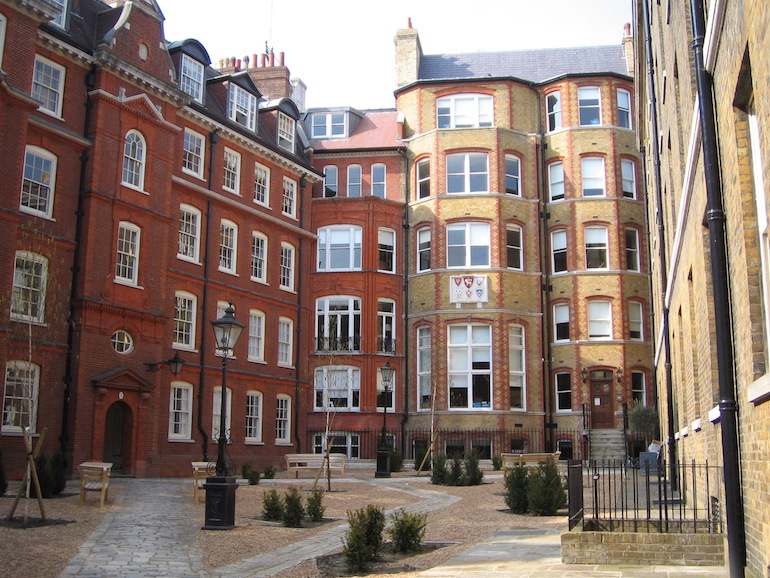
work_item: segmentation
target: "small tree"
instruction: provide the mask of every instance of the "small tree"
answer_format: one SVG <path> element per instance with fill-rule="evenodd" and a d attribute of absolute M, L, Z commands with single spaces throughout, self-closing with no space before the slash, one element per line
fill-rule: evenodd
<path fill-rule="evenodd" d="M 546 462 L 540 463 L 536 469 L 529 472 L 527 490 L 528 507 L 538 515 L 554 515 L 566 502 L 566 493 L 554 459 L 550 457 Z"/>
<path fill-rule="evenodd" d="M 646 405 L 637 399 L 629 413 L 629 422 L 632 430 L 643 434 L 645 439 L 645 447 L 649 446 L 653 436 L 658 427 L 659 423 L 658 413 L 655 407 Z"/>
<path fill-rule="evenodd" d="M 528 468 L 522 464 L 518 464 L 505 475 L 505 486 L 506 490 L 505 499 L 506 504 L 511 511 L 516 514 L 525 514 L 528 510 Z"/>
<path fill-rule="evenodd" d="M 292 486 L 288 488 L 284 497 L 283 508 L 283 520 L 284 526 L 297 528 L 302 526 L 302 521 L 305 515 L 305 510 L 302 504 L 301 495 L 296 487 Z"/>
<path fill-rule="evenodd" d="M 470 453 L 464 460 L 465 471 L 465 475 L 464 479 L 465 485 L 479 485 L 483 482 L 484 475 L 480 467 L 480 459 L 479 452 L 474 449 Z"/>
<path fill-rule="evenodd" d="M 263 503 L 262 512 L 265 519 L 274 521 L 283 519 L 283 504 L 275 489 L 269 489 L 263 496 Z"/>
<path fill-rule="evenodd" d="M 426 531 L 427 513 L 411 513 L 401 508 L 391 514 L 391 526 L 388 531 L 388 533 L 392 540 L 395 551 L 403 553 L 418 551 L 420 547 Z"/>
<path fill-rule="evenodd" d="M 317 522 L 323 519 L 325 508 L 322 503 L 324 494 L 323 490 L 317 488 L 312 490 L 310 495 L 307 500 L 306 507 L 306 511 L 308 518 L 312 521 Z"/>
<path fill-rule="evenodd" d="M 443 485 L 447 483 L 448 473 L 446 467 L 446 454 L 434 454 L 432 464 L 431 482 L 435 485 Z"/>
<path fill-rule="evenodd" d="M 385 524 L 385 517 L 382 509 L 369 504 L 366 508 L 347 512 L 349 528 L 343 540 L 343 553 L 348 569 L 352 572 L 362 572 L 366 570 L 372 561 L 378 558 L 382 545 L 382 534 Z"/>

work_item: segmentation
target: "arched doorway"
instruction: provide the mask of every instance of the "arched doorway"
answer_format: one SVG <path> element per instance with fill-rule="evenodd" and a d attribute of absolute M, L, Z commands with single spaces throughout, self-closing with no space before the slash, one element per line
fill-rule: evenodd
<path fill-rule="evenodd" d="M 103 461 L 113 463 L 112 471 L 122 472 L 127 464 L 130 453 L 131 431 L 131 410 L 124 402 L 115 402 L 108 409 L 105 416 L 105 424 L 103 454 Z"/>

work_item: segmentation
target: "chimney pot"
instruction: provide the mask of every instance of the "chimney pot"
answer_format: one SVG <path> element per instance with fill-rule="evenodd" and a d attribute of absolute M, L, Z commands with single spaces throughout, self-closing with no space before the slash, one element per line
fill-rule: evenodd
<path fill-rule="evenodd" d="M 275 56 L 273 52 L 270 52 L 269 57 L 269 66 L 272 67 L 275 65 Z"/>
<path fill-rule="evenodd" d="M 284 52 L 279 52 L 278 55 L 278 66 L 284 66 L 285 54 Z"/>
<path fill-rule="evenodd" d="M 264 53 L 259 55 L 259 67 L 263 67 L 265 66 L 265 62 L 266 56 Z"/>

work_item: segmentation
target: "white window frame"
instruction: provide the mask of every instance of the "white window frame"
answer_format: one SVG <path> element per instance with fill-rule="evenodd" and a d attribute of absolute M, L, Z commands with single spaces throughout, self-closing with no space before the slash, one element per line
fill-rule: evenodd
<path fill-rule="evenodd" d="M 566 413 L 572 411 L 572 392 L 571 373 L 567 372 L 557 372 L 554 376 L 554 381 L 556 404 L 556 413 Z M 565 403 L 567 401 L 570 403 Z"/>
<path fill-rule="evenodd" d="M 646 376 L 645 372 L 639 371 L 632 371 L 631 374 L 632 399 L 634 402 L 639 401 L 644 405 L 647 405 L 646 384 Z"/>
<path fill-rule="evenodd" d="M 362 267 L 361 263 L 362 257 L 362 227 L 355 225 L 334 225 L 318 229 L 317 250 L 317 271 L 360 271 Z"/>
<path fill-rule="evenodd" d="M 0 69 L 2 69 L 3 60 L 5 44 L 7 27 L 7 20 L 6 15 L 0 14 Z"/>
<path fill-rule="evenodd" d="M 517 324 L 510 324 L 508 329 L 509 351 L 508 365 L 509 369 L 509 409 L 512 411 L 526 411 L 527 405 L 527 383 L 526 360 L 526 335 L 524 326 Z M 515 390 L 519 390 L 517 397 L 521 400 L 517 406 L 512 402 Z"/>
<path fill-rule="evenodd" d="M 291 433 L 291 396 L 284 394 L 278 394 L 276 397 L 275 443 L 281 445 L 289 445 Z"/>
<path fill-rule="evenodd" d="M 277 338 L 278 352 L 277 365 L 281 367 L 294 367 L 293 349 L 294 329 L 294 323 L 292 319 L 283 316 L 279 317 Z"/>
<path fill-rule="evenodd" d="M 191 293 L 178 290 L 175 294 L 174 323 L 173 334 L 173 347 L 178 349 L 195 350 L 197 310 L 197 297 Z"/>
<path fill-rule="evenodd" d="M 636 179 L 636 164 L 633 160 L 627 159 L 621 159 L 621 181 L 622 195 L 624 198 L 633 200 L 637 198 Z"/>
<path fill-rule="evenodd" d="M 187 441 L 191 440 L 192 422 L 193 394 L 193 387 L 191 383 L 180 381 L 172 381 L 170 386 L 169 405 L 169 416 L 168 437 L 169 441 L 177 441 L 182 440 Z"/>
<path fill-rule="evenodd" d="M 447 363 L 448 379 L 447 384 L 448 410 L 464 410 L 491 411 L 493 404 L 492 338 L 492 328 L 490 324 L 471 323 L 467 324 L 452 324 L 447 327 Z M 474 382 L 477 377 L 483 379 L 487 377 L 488 383 L 486 394 L 487 402 L 482 401 L 474 402 Z M 466 401 L 464 406 L 460 404 L 463 390 Z M 454 389 L 458 395 L 452 394 Z M 488 367 L 481 367 L 484 363 Z"/>
<path fill-rule="evenodd" d="M 630 227 L 625 229 L 624 236 L 625 236 L 626 268 L 628 271 L 639 272 L 641 271 L 641 255 L 639 243 L 640 239 L 639 231 L 635 228 Z"/>
<path fill-rule="evenodd" d="M 45 320 L 46 299 L 48 276 L 48 259 L 40 254 L 28 251 L 16 251 L 14 263 L 13 283 L 11 295 L 10 316 L 11 320 L 30 322 L 36 324 L 43 324 Z M 19 267 L 21 260 L 22 268 Z"/>
<path fill-rule="evenodd" d="M 31 433 L 36 433 L 37 417 L 39 397 L 40 366 L 29 361 L 17 360 L 9 360 L 6 364 L 2 403 L 2 425 L 1 430 L 3 434 L 12 433 L 21 433 L 23 428 L 29 426 Z M 9 395 L 9 388 L 12 384 L 14 388 L 13 395 Z M 19 425 L 15 424 L 18 416 Z M 23 419 L 28 415 L 28 420 Z"/>
<path fill-rule="evenodd" d="M 264 402 L 264 396 L 262 392 L 255 390 L 250 390 L 246 392 L 245 417 L 245 443 L 250 444 L 262 444 L 262 439 L 263 410 Z"/>
<path fill-rule="evenodd" d="M 294 180 L 284 176 L 283 181 L 282 206 L 282 214 L 294 219 L 296 219 L 297 203 L 297 182 Z"/>
<path fill-rule="evenodd" d="M 38 111 L 48 114 L 58 119 L 62 119 L 66 73 L 66 68 L 40 55 L 35 55 L 32 84 L 31 93 L 32 97 L 41 102 Z"/>
<path fill-rule="evenodd" d="M 284 113 L 280 111 L 278 113 L 278 125 L 277 142 L 280 147 L 292 153 L 294 152 L 295 144 L 296 120 Z"/>
<path fill-rule="evenodd" d="M 205 151 L 205 137 L 198 133 L 189 129 L 185 128 L 183 138 L 183 148 L 182 171 L 203 180 L 204 173 Z"/>
<path fill-rule="evenodd" d="M 295 284 L 295 256 L 296 252 L 294 246 L 285 242 L 281 242 L 281 258 L 279 268 L 279 285 L 282 290 L 294 292 Z"/>
<path fill-rule="evenodd" d="M 256 122 L 258 105 L 256 96 L 231 82 L 229 89 L 228 102 L 228 118 L 234 122 L 243 126 L 253 132 L 256 132 Z"/>
<path fill-rule="evenodd" d="M 480 94 L 457 94 L 438 98 L 436 104 L 437 116 L 437 128 L 443 129 L 488 127 L 493 125 L 494 101 L 492 95 Z"/>
<path fill-rule="evenodd" d="M 363 181 L 362 180 L 362 166 L 358 164 L 348 165 L 346 170 L 347 174 L 347 184 L 346 195 L 350 198 L 357 198 L 362 196 Z"/>
<path fill-rule="evenodd" d="M 456 269 L 469 269 L 486 268 L 490 267 L 491 245 L 491 226 L 487 223 L 470 222 L 468 223 L 456 223 L 447 225 L 447 268 Z M 450 241 L 450 235 L 462 232 L 464 240 L 462 244 Z M 479 250 L 485 248 L 485 257 L 481 260 Z M 462 252 L 463 259 L 461 264 L 458 259 Z M 453 257 L 451 253 L 457 253 Z"/>
<path fill-rule="evenodd" d="M 25 162 L 21 190 L 20 211 L 49 219 L 53 218 L 54 194 L 58 158 L 48 151 L 39 147 L 28 145 L 25 150 Z M 45 207 L 43 209 L 37 208 L 41 206 Z"/>
<path fill-rule="evenodd" d="M 446 194 L 468 194 L 489 192 L 489 162 L 488 153 L 470 152 L 446 154 Z"/>
<path fill-rule="evenodd" d="M 361 350 L 361 299 L 357 297 L 342 295 L 319 297 L 316 302 L 316 351 L 346 351 L 355 352 Z"/>
<path fill-rule="evenodd" d="M 144 192 L 145 169 L 147 154 L 146 140 L 140 132 L 135 130 L 129 130 L 126 134 L 124 141 L 122 181 L 122 185 Z"/>
<path fill-rule="evenodd" d="M 266 318 L 263 311 L 252 308 L 249 312 L 248 337 L 248 353 L 247 357 L 248 361 L 257 362 L 264 362 L 265 324 Z"/>
<path fill-rule="evenodd" d="M 417 239 L 416 246 L 416 268 L 418 272 L 430 271 L 431 267 L 431 235 L 432 235 L 430 227 L 423 227 L 418 229 L 416 235 Z"/>
<path fill-rule="evenodd" d="M 252 231 L 251 256 L 251 267 L 250 280 L 261 283 L 267 283 L 268 255 L 268 237 L 264 234 L 258 231 Z"/>
<path fill-rule="evenodd" d="M 329 112 L 327 113 L 313 113 L 311 116 L 311 139 L 314 140 L 344 138 L 347 136 L 347 114 L 343 112 Z"/>
<path fill-rule="evenodd" d="M 418 411 L 422 411 L 431 410 L 433 399 L 432 362 L 432 351 L 431 328 L 430 326 L 417 327 L 416 335 L 417 343 L 417 361 L 416 365 L 417 381 L 417 407 Z"/>
<path fill-rule="evenodd" d="M 371 166 L 371 171 L 370 194 L 373 196 L 380 198 L 386 198 L 386 187 L 387 171 L 385 163 L 376 163 Z"/>
<path fill-rule="evenodd" d="M 629 330 L 629 339 L 635 341 L 644 341 L 644 308 L 642 303 L 638 301 L 632 300 L 628 302 Z"/>
<path fill-rule="evenodd" d="M 195 207 L 185 204 L 180 204 L 180 215 L 178 233 L 178 247 L 177 258 L 194 263 L 200 263 L 201 214 L 201 211 Z"/>
<path fill-rule="evenodd" d="M 240 196 L 241 155 L 241 154 L 225 146 L 223 157 L 223 189 Z"/>
<path fill-rule="evenodd" d="M 386 228 L 378 228 L 378 271 L 382 272 L 395 273 L 396 263 L 396 231 Z M 387 265 L 388 257 L 390 262 L 390 267 L 383 266 L 383 264 Z"/>
<path fill-rule="evenodd" d="M 67 19 L 69 4 L 70 0 L 45 0 L 50 4 L 60 9 L 60 11 L 52 21 L 51 19 L 51 23 L 61 28 L 66 29 L 67 25 Z"/>
<path fill-rule="evenodd" d="M 558 130 L 562 128 L 561 94 L 559 90 L 548 93 L 546 96 L 546 100 L 547 128 L 548 132 Z"/>
<path fill-rule="evenodd" d="M 629 129 L 631 129 L 633 124 L 631 111 L 632 107 L 631 95 L 629 91 L 624 89 L 617 89 L 617 104 L 618 126 Z"/>
<path fill-rule="evenodd" d="M 378 303 L 377 320 L 377 353 L 395 354 L 396 344 L 396 305 L 395 301 L 391 299 L 379 298 L 377 302 Z"/>
<path fill-rule="evenodd" d="M 609 270 L 609 235 L 607 226 L 589 226 L 584 229 L 585 239 L 585 268 L 588 270 Z"/>
<path fill-rule="evenodd" d="M 553 305 L 553 342 L 566 342 L 570 340 L 570 307 L 569 303 L 557 303 Z M 566 337 L 559 337 L 560 332 L 566 327 Z"/>
<path fill-rule="evenodd" d="M 180 64 L 180 89 L 187 94 L 193 97 L 194 100 L 203 103 L 204 81 L 204 65 L 183 52 Z"/>
<path fill-rule="evenodd" d="M 417 200 L 431 197 L 431 189 L 430 185 L 431 181 L 430 166 L 430 158 L 424 158 L 417 161 L 415 170 L 416 178 L 416 182 Z"/>
<path fill-rule="evenodd" d="M 337 165 L 329 165 L 322 168 L 324 177 L 323 182 L 323 197 L 326 198 L 338 197 L 339 179 L 339 171 Z"/>
<path fill-rule="evenodd" d="M 212 423 L 211 436 L 212 441 L 219 439 L 220 435 L 221 407 L 221 402 L 222 390 L 221 386 L 216 386 L 213 390 Z M 228 444 L 232 441 L 231 436 L 232 398 L 233 390 L 228 386 L 225 393 L 226 397 L 225 404 L 225 431 L 224 433 Z"/>
<path fill-rule="evenodd" d="M 345 365 L 327 365 L 316 368 L 314 374 L 314 411 L 319 412 L 329 411 L 334 412 L 360 412 L 361 382 L 361 370 L 357 367 Z"/>
<path fill-rule="evenodd" d="M 551 232 L 551 268 L 552 274 L 556 275 L 569 272 L 568 255 L 567 249 L 568 247 L 567 229 L 560 229 Z M 564 268 L 557 268 L 557 257 L 560 262 L 563 258 L 564 264 Z"/>
<path fill-rule="evenodd" d="M 590 157 L 585 157 L 581 159 L 581 184 L 583 197 L 602 197 L 606 196 L 606 179 L 604 158 L 592 156 Z"/>
<path fill-rule="evenodd" d="M 601 89 L 597 86 L 578 87 L 578 102 L 579 122 L 580 126 L 596 126 L 602 124 L 601 103 Z M 594 110 L 596 114 L 591 114 L 585 118 L 589 122 L 584 122 L 584 113 L 592 113 Z M 595 116 L 596 121 L 592 121 Z"/>
<path fill-rule="evenodd" d="M 519 271 L 523 270 L 524 250 L 523 245 L 524 237 L 522 227 L 518 225 L 508 225 L 506 228 L 506 268 Z M 512 234 L 519 237 L 517 239 L 511 239 Z M 518 259 L 518 263 L 514 262 Z M 514 261 L 513 265 L 510 261 Z"/>
<path fill-rule="evenodd" d="M 220 223 L 219 261 L 218 270 L 233 275 L 237 274 L 237 257 L 238 235 L 238 226 L 233 222 L 223 218 Z"/>
<path fill-rule="evenodd" d="M 134 286 L 138 286 L 141 242 L 141 229 L 136 225 L 129 222 L 121 221 L 118 226 L 116 238 L 116 253 L 115 282 Z"/>
<path fill-rule="evenodd" d="M 254 202 L 264 206 L 269 206 L 270 198 L 270 168 L 255 161 L 254 194 Z"/>
<path fill-rule="evenodd" d="M 588 336 L 589 340 L 612 340 L 612 305 L 610 301 L 606 300 L 592 300 L 587 303 Z"/>
<path fill-rule="evenodd" d="M 505 193 L 516 196 L 522 196 L 521 181 L 521 162 L 518 156 L 511 155 L 505 155 Z"/>
<path fill-rule="evenodd" d="M 562 162 L 553 162 L 548 165 L 548 175 L 549 197 L 551 202 L 559 201 L 565 199 L 565 187 L 564 168 Z"/>

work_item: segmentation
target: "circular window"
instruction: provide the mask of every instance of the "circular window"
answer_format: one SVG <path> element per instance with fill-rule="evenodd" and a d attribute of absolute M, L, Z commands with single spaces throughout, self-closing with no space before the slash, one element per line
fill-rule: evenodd
<path fill-rule="evenodd" d="M 130 334 L 124 330 L 118 330 L 111 336 L 111 342 L 114 350 L 120 354 L 129 354 L 133 349 L 133 340 Z"/>

